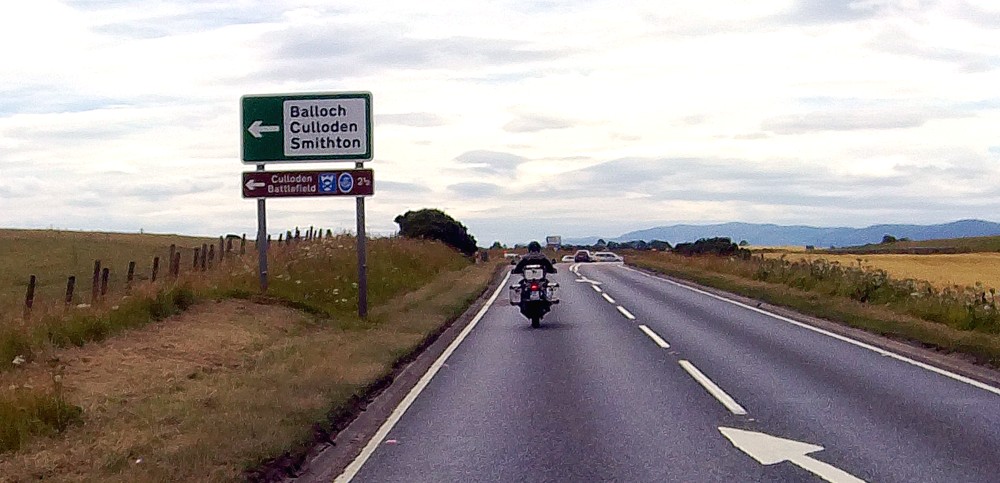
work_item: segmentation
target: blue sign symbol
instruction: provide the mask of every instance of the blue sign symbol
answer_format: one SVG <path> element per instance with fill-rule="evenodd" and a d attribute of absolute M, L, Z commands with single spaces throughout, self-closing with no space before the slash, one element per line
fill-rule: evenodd
<path fill-rule="evenodd" d="M 326 193 L 336 193 L 336 173 L 321 173 L 318 178 L 318 188 L 319 192 Z"/>
<path fill-rule="evenodd" d="M 338 179 L 339 190 L 343 193 L 349 193 L 353 190 L 354 184 L 354 180 L 353 176 L 349 173 L 344 172 L 340 175 Z"/>

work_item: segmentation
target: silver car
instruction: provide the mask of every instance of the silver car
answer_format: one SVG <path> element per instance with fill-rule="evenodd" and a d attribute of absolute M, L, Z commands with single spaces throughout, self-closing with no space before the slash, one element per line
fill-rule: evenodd
<path fill-rule="evenodd" d="M 594 261 L 599 262 L 623 262 L 623 258 L 615 253 L 606 251 L 600 251 L 593 254 Z"/>

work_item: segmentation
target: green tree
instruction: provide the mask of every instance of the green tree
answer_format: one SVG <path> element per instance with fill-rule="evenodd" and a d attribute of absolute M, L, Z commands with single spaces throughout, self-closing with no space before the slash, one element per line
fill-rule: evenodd
<path fill-rule="evenodd" d="M 898 240 L 894 236 L 886 234 L 887 235 L 884 235 L 881 243 L 886 244 L 890 243 L 894 243 Z"/>
<path fill-rule="evenodd" d="M 499 241 L 495 241 L 490 248 L 493 249 L 503 249 L 504 247 Z"/>
<path fill-rule="evenodd" d="M 423 209 L 416 211 L 408 211 L 402 215 L 397 216 L 394 221 L 400 226 L 399 235 L 406 237 L 438 240 L 455 248 L 464 254 L 471 256 L 475 254 L 478 248 L 475 238 L 469 235 L 465 226 L 440 210 L 436 209 Z"/>

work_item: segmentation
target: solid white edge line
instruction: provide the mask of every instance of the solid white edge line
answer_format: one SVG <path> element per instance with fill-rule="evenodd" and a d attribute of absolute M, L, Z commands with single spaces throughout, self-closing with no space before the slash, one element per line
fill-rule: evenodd
<path fill-rule="evenodd" d="M 595 285 L 591 285 L 591 286 L 596 292 L 600 293 L 604 292 L 602 290 L 599 286 Z"/>
<path fill-rule="evenodd" d="M 747 411 L 730 396 L 706 376 L 697 369 L 693 364 L 686 360 L 680 360 L 679 363 L 682 367 L 687 372 L 714 397 L 734 415 L 746 415 Z"/>
<path fill-rule="evenodd" d="M 603 298 L 612 304 L 616 304 L 616 301 L 606 293 L 602 293 Z"/>
<path fill-rule="evenodd" d="M 627 318 L 631 320 L 635 320 L 637 318 L 636 317 L 623 307 L 620 305 L 618 305 L 617 308 L 618 311 Z"/>
<path fill-rule="evenodd" d="M 640 330 L 641 330 L 660 347 L 666 349 L 670 347 L 668 343 L 646 325 L 639 325 Z"/>
<path fill-rule="evenodd" d="M 394 410 L 359 454 L 333 482 L 344 483 L 351 481 L 379 446 L 384 439 L 423 390 L 440 369 L 448 358 L 464 340 L 494 303 L 503 289 L 505 289 L 510 276 L 509 271 L 501 283 L 482 308 L 449 346 L 445 350 Z"/>
<path fill-rule="evenodd" d="M 670 280 L 648 274 L 630 267 L 625 267 L 626 269 L 640 274 L 644 276 L 658 280 L 738 306 L 833 338 L 915 366 L 972 386 L 1000 395 L 1000 388 L 948 371 L 872 345 L 838 334 L 755 307 L 733 300 L 693 287 Z"/>

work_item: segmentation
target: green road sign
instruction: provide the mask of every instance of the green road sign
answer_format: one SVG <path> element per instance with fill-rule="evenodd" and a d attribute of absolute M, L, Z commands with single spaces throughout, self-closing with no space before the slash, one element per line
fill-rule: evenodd
<path fill-rule="evenodd" d="M 340 160 L 363 161 L 372 159 L 372 113 L 370 92 L 340 92 L 279 95 L 248 95 L 241 98 L 242 161 L 249 164 L 306 162 L 328 160 Z"/>

